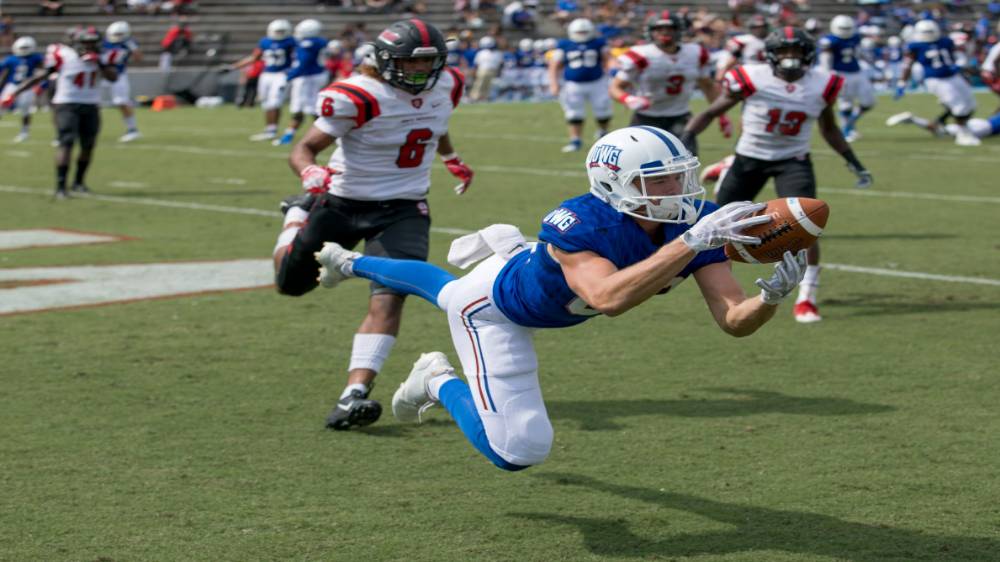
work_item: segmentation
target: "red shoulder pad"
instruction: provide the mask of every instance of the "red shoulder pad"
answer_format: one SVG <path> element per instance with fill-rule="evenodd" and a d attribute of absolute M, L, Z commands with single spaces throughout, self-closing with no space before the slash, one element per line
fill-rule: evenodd
<path fill-rule="evenodd" d="M 465 90 L 465 78 L 462 72 L 455 68 L 450 66 L 446 66 L 446 70 L 452 77 L 454 81 L 451 91 L 451 99 L 454 107 L 458 106 Z"/>
<path fill-rule="evenodd" d="M 827 105 L 833 104 L 836 100 L 839 93 L 843 86 L 845 81 L 843 77 L 833 74 L 830 78 L 823 92 L 822 96 Z"/>
<path fill-rule="evenodd" d="M 369 121 L 380 115 L 380 108 L 376 97 L 357 85 L 341 82 L 336 82 L 323 89 L 326 91 L 332 91 L 343 95 L 350 99 L 356 107 L 357 111 L 355 118 L 357 127 L 360 127 Z"/>

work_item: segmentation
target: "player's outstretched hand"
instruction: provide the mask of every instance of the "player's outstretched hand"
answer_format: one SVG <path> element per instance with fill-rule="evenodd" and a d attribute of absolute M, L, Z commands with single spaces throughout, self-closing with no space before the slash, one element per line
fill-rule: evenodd
<path fill-rule="evenodd" d="M 858 178 L 855 187 L 859 189 L 866 189 L 873 185 L 874 181 L 873 175 L 867 170 L 863 168 L 859 168 L 849 163 L 846 165 L 850 171 Z"/>
<path fill-rule="evenodd" d="M 627 95 L 622 102 L 630 109 L 635 111 L 650 108 L 650 101 L 647 97 L 632 95 Z"/>
<path fill-rule="evenodd" d="M 774 305 L 779 303 L 798 286 L 805 274 L 807 250 L 803 249 L 794 255 L 789 251 L 784 252 L 782 260 L 775 264 L 774 273 L 767 281 L 759 277 L 755 283 L 761 290 L 761 297 L 764 303 Z"/>
<path fill-rule="evenodd" d="M 449 172 L 454 176 L 460 179 L 463 182 L 454 187 L 455 193 L 460 195 L 465 193 L 471 184 L 474 176 L 474 172 L 468 165 L 463 162 L 459 156 L 456 154 L 442 160 Z"/>
<path fill-rule="evenodd" d="M 308 166 L 301 171 L 300 175 L 302 182 L 303 189 L 309 193 L 320 194 L 327 192 L 327 185 L 331 177 L 336 171 L 326 167 L 313 164 Z"/>
<path fill-rule="evenodd" d="M 693 250 L 697 252 L 720 247 L 731 242 L 746 244 L 757 244 L 761 242 L 760 238 L 742 234 L 743 229 L 756 225 L 768 223 L 773 219 L 770 215 L 750 216 L 755 213 L 766 208 L 768 204 L 745 201 L 730 203 L 710 214 L 701 218 L 698 222 L 682 235 L 681 240 Z"/>

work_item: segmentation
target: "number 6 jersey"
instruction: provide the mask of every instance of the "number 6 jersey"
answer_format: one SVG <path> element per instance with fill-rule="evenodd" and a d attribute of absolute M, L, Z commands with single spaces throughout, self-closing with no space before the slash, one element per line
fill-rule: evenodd
<path fill-rule="evenodd" d="M 775 76 L 770 65 L 737 66 L 728 72 L 723 81 L 724 88 L 744 100 L 742 112 L 742 132 L 735 149 L 736 154 L 767 161 L 776 161 L 805 156 L 809 153 L 812 124 L 824 109 L 835 102 L 844 82 L 842 77 L 814 67 L 807 70 L 803 76 L 794 82 L 787 82 Z"/>
<path fill-rule="evenodd" d="M 317 101 L 317 117 L 314 126 L 339 141 L 328 165 L 339 172 L 331 177 L 329 192 L 335 195 L 356 200 L 424 199 L 430 186 L 430 170 L 435 156 L 439 138 L 448 132 L 448 124 L 451 113 L 458 104 L 464 89 L 464 80 L 461 72 L 446 66 L 434 87 L 414 95 L 380 80 L 361 74 L 334 83 L 322 90 Z"/>

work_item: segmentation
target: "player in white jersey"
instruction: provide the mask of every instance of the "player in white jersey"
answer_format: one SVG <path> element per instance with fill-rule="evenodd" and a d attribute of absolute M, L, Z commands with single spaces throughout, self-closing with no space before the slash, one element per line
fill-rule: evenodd
<path fill-rule="evenodd" d="M 755 15 L 749 19 L 747 26 L 749 33 L 742 34 L 731 38 L 727 41 L 722 54 L 718 59 L 716 79 L 722 81 L 726 73 L 731 69 L 739 65 L 748 66 L 756 64 L 766 64 L 764 40 L 769 32 L 769 27 L 764 15 Z"/>
<path fill-rule="evenodd" d="M 684 19 L 665 12 L 650 19 L 646 25 L 647 44 L 632 47 L 617 59 L 619 69 L 610 83 L 609 90 L 611 97 L 634 111 L 630 124 L 655 126 L 680 136 L 691 116 L 689 102 L 697 85 L 709 101 L 715 100 L 719 93 L 718 87 L 711 75 L 710 55 L 704 47 L 695 43 L 683 43 Z M 724 117 L 719 121 L 725 132 L 731 126 Z M 697 146 L 693 137 L 689 141 L 696 144 L 686 146 L 697 155 Z"/>
<path fill-rule="evenodd" d="M 77 192 L 90 192 L 85 182 L 85 175 L 90 163 L 100 128 L 100 79 L 114 81 L 117 77 L 117 70 L 101 52 L 101 33 L 93 26 L 77 29 L 73 35 L 73 47 L 61 44 L 52 44 L 47 49 L 44 64 L 46 70 L 27 80 L 0 102 L 5 106 L 23 92 L 28 90 L 44 80 L 52 73 L 57 74 L 53 104 L 58 143 L 55 160 L 57 181 L 55 197 L 60 199 L 68 196 L 66 185 L 73 144 L 79 139 L 80 147 L 76 163 L 75 178 L 72 189 Z"/>
<path fill-rule="evenodd" d="M 439 153 L 448 170 L 462 181 L 455 191 L 463 194 L 472 181 L 473 173 L 458 157 L 448 134 L 449 118 L 462 96 L 465 81 L 461 73 L 445 64 L 447 48 L 439 30 L 417 18 L 393 23 L 376 38 L 372 54 L 360 65 L 358 74 L 329 86 L 320 93 L 317 107 L 318 119 L 291 151 L 289 165 L 301 177 L 305 195 L 286 200 L 284 225 L 273 253 L 278 291 L 296 297 L 316 288 L 319 265 L 312 255 L 329 240 L 351 248 L 364 239 L 366 255 L 427 260 L 430 212 L 426 201 L 434 152 Z M 369 397 L 374 379 L 392 349 L 401 320 L 403 295 L 381 285 L 373 283 L 368 313 L 354 338 L 347 386 L 326 422 L 328 428 L 343 429 L 375 422 L 381 414 L 381 405 Z M 317 155 L 336 141 L 337 146 L 327 166 L 316 164 Z"/>
<path fill-rule="evenodd" d="M 996 42 L 989 50 L 980 67 L 980 76 L 983 81 L 995 94 L 1000 95 L 1000 42 Z M 1000 34 L 1000 22 L 997 23 L 997 33 Z"/>
<path fill-rule="evenodd" d="M 842 77 L 812 66 L 817 47 L 811 36 L 799 29 L 785 26 L 767 37 L 765 51 L 769 65 L 740 66 L 729 71 L 723 82 L 723 95 L 689 123 L 684 136 L 698 135 L 716 117 L 742 102 L 742 132 L 736 146 L 732 167 L 721 182 L 717 197 L 718 204 L 754 199 L 772 177 L 779 197 L 816 197 L 816 181 L 810 157 L 810 140 L 813 123 L 818 122 L 821 134 L 830 147 L 844 158 L 849 168 L 859 178 L 855 187 L 866 188 L 872 184 L 872 176 L 855 156 L 837 124 L 834 104 L 845 81 Z M 793 311 L 797 321 L 807 323 L 821 320 L 816 304 L 816 292 L 819 281 L 819 247 L 817 242 L 809 249 L 808 268 Z"/>

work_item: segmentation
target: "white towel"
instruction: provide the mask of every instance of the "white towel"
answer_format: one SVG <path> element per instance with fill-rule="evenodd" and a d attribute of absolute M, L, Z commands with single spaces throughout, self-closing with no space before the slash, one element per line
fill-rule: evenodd
<path fill-rule="evenodd" d="M 529 247 L 528 242 L 516 226 L 504 224 L 495 224 L 471 234 L 463 236 L 454 240 L 451 245 L 447 260 L 451 264 L 462 269 L 466 269 L 473 264 L 494 254 L 499 255 L 505 262 L 521 251 Z"/>

